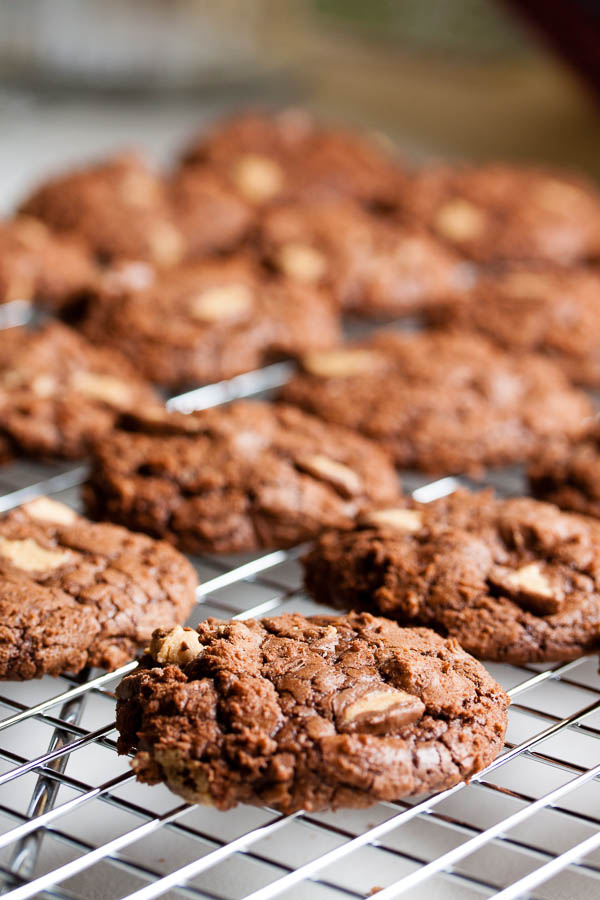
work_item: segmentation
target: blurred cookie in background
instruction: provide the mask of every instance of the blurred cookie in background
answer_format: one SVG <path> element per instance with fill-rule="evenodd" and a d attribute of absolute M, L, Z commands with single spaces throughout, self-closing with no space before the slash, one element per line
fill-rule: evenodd
<path fill-rule="evenodd" d="M 387 209 L 391 200 L 396 201 L 398 186 L 404 179 L 404 173 L 396 160 L 391 142 L 381 136 L 365 135 L 340 128 L 320 125 L 309 113 L 301 109 L 286 109 L 275 113 L 243 112 L 217 123 L 190 143 L 182 155 L 182 165 L 208 167 L 219 172 L 246 202 L 261 207 L 292 198 L 312 200 L 340 197 L 350 197 L 371 207 Z"/>
<path fill-rule="evenodd" d="M 572 265 L 582 260 L 597 259 L 600 255 L 600 195 L 596 187 L 583 177 L 563 171 L 496 163 L 486 165 L 457 167 L 442 165 L 425 169 L 417 173 L 403 190 L 404 213 L 426 226 L 440 239 L 468 258 L 484 263 L 509 262 L 546 262 L 558 265 Z"/>
<path fill-rule="evenodd" d="M 535 496 L 556 504 L 565 509 L 600 517 L 600 425 L 596 422 L 585 439 L 579 442 L 557 441 L 545 448 L 532 462 L 528 470 L 530 489 Z"/>
<path fill-rule="evenodd" d="M 586 433 L 594 412 L 592 400 L 572 386 L 557 365 L 539 355 L 512 356 L 477 334 L 429 332 L 413 335 L 381 330 L 363 341 L 304 356 L 303 370 L 282 388 L 279 397 L 329 421 L 356 429 L 390 451 L 399 466 L 437 473 L 481 472 L 482 467 L 520 462 L 533 458 L 552 437 L 566 436 L 577 439 Z"/>
<path fill-rule="evenodd" d="M 52 322 L 34 331 L 24 328 L 0 329 L 0 457 L 19 456 L 79 458 L 86 455 L 93 441 L 109 433 L 121 412 L 142 407 L 153 408 L 161 404 L 160 398 L 129 362 L 115 350 L 94 346 L 78 333 L 58 322 Z"/>
<path fill-rule="evenodd" d="M 53 312 L 62 312 L 78 302 L 95 284 L 99 271 L 85 243 L 77 238 L 53 233 L 40 221 L 24 215 L 13 219 L 0 222 L 0 304 L 21 301 L 34 302 Z"/>
<path fill-rule="evenodd" d="M 86 242 L 99 261 L 104 264 L 121 259 L 141 259 L 162 267 L 178 264 L 186 254 L 185 239 L 174 219 L 167 188 L 163 179 L 137 154 L 124 152 L 92 164 L 59 174 L 41 183 L 21 204 L 20 212 L 40 219 L 56 231 L 74 235 Z"/>
<path fill-rule="evenodd" d="M 460 257 L 419 226 L 397 224 L 388 219 L 371 214 L 350 200 L 333 200 L 316 203 L 287 202 L 264 212 L 260 225 L 262 251 L 270 265 L 290 278 L 302 283 L 327 286 L 343 311 L 367 317 L 384 317 L 419 312 L 454 295 L 471 284 L 474 275 Z"/>
<path fill-rule="evenodd" d="M 174 217 L 177 225 L 184 237 L 186 248 L 186 256 L 191 258 L 232 251 L 244 242 L 255 225 L 256 211 L 216 172 L 203 168 L 190 167 L 178 171 L 167 182 Z"/>
<path fill-rule="evenodd" d="M 145 377 L 159 384 L 175 388 L 217 381 L 257 368 L 270 361 L 333 345 L 340 339 L 339 314 L 330 296 L 316 287 L 267 274 L 245 254 L 228 258 L 197 261 L 162 273 L 141 265 L 125 266 L 105 276 L 103 288 L 91 301 L 81 327 L 91 341 L 121 350 Z"/>
<path fill-rule="evenodd" d="M 454 297 L 445 305 L 429 311 L 430 320 L 437 325 L 479 332 L 510 352 L 538 352 L 554 360 L 573 382 L 590 387 L 600 387 L 600 271 L 590 268 L 522 267 L 481 275 L 472 289 Z"/>

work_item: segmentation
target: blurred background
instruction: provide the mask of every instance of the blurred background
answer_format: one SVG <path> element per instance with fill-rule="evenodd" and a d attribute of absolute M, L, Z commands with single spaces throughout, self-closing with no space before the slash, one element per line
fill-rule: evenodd
<path fill-rule="evenodd" d="M 540 160 L 576 166 L 600 177 L 600 3 L 593 0 L 500 3 L 491 0 L 190 0 L 22 0 L 0 4 L 0 206 L 7 211 L 37 175 L 123 145 L 141 145 L 159 161 L 167 160 L 181 139 L 208 118 L 245 104 L 301 103 L 329 117 L 386 131 L 411 159 L 452 158 Z"/>

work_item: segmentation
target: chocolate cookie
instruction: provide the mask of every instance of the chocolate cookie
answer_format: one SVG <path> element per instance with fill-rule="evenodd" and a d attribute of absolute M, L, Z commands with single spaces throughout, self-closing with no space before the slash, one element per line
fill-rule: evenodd
<path fill-rule="evenodd" d="M 368 316 L 404 314 L 420 310 L 449 297 L 469 283 L 468 273 L 459 258 L 419 227 L 396 225 L 391 220 L 372 215 L 347 199 L 327 203 L 313 204 L 290 203 L 281 205 L 266 212 L 261 222 L 261 237 L 264 252 L 271 265 L 290 278 L 305 284 L 322 284 L 332 291 L 339 305 L 346 310 Z"/>
<path fill-rule="evenodd" d="M 383 209 L 395 201 L 405 176 L 393 158 L 393 153 L 386 141 L 353 133 L 347 130 L 322 127 L 303 110 L 289 109 L 273 114 L 246 112 L 216 124 L 211 133 L 199 135 L 184 152 L 183 161 L 185 166 L 206 166 L 223 176 L 245 201 L 256 206 L 263 206 L 291 198 L 314 200 L 332 197 L 351 197 L 368 205 Z"/>
<path fill-rule="evenodd" d="M 121 154 L 92 165 L 54 177 L 39 186 L 22 204 L 21 212 L 40 219 L 57 231 L 75 235 L 86 242 L 101 262 L 105 263 L 120 259 L 141 259 L 160 266 L 169 266 L 180 262 L 186 252 L 186 241 L 175 221 L 166 183 L 136 154 Z"/>
<path fill-rule="evenodd" d="M 343 608 L 367 609 L 396 619 L 403 625 L 425 625 L 459 641 L 466 650 L 480 658 L 517 664 L 537 661 L 568 660 L 600 649 L 600 524 L 590 518 L 561 512 L 557 507 L 528 498 L 498 500 L 488 491 L 474 495 L 462 490 L 446 498 L 422 505 L 407 501 L 404 506 L 376 511 L 362 517 L 353 531 L 324 533 L 304 561 L 307 588 L 317 600 Z"/>
<path fill-rule="evenodd" d="M 33 301 L 53 311 L 61 311 L 79 300 L 96 282 L 98 271 L 84 243 L 74 238 L 53 234 L 41 221 L 24 216 L 0 222 L 0 304 L 18 300 Z"/>
<path fill-rule="evenodd" d="M 327 425 L 295 408 L 265 403 L 240 402 L 187 415 L 159 413 L 154 418 L 129 419 L 129 430 L 120 429 L 97 444 L 90 480 L 83 492 L 92 517 L 112 520 L 169 540 L 190 552 L 231 552 L 259 547 L 288 546 L 309 539 L 325 527 L 351 527 L 355 514 L 371 506 L 395 502 L 399 495 L 396 474 L 387 456 L 365 439 L 339 427 Z"/>
<path fill-rule="evenodd" d="M 113 669 L 132 658 L 138 648 L 148 641 L 158 620 L 168 627 L 185 620 L 194 603 L 197 579 L 191 564 L 168 544 L 114 525 L 91 523 L 67 506 L 47 497 L 40 497 L 0 519 L 0 678 L 20 680 L 77 671 L 88 665 Z"/>
<path fill-rule="evenodd" d="M 595 425 L 586 439 L 578 443 L 571 444 L 557 441 L 545 448 L 531 463 L 528 472 L 530 489 L 536 497 L 556 504 L 565 509 L 594 516 L 600 518 L 600 428 Z"/>
<path fill-rule="evenodd" d="M 244 256 L 226 259 L 202 260 L 154 276 L 150 269 L 146 286 L 131 285 L 127 277 L 113 279 L 109 288 L 90 303 L 88 315 L 81 324 L 84 333 L 95 343 L 106 344 L 123 352 L 143 375 L 158 383 L 174 387 L 217 381 L 254 369 L 271 360 L 304 352 L 308 349 L 329 347 L 339 339 L 339 316 L 331 299 L 315 287 L 265 275 Z"/>
<path fill-rule="evenodd" d="M 53 322 L 35 331 L 16 329 L 0 330 L 0 441 L 14 452 L 34 456 L 82 457 L 87 453 L 91 442 L 109 433 L 120 412 L 129 409 L 156 406 L 161 402 L 150 386 L 142 380 L 128 361 L 113 350 L 94 347 L 78 334 L 60 323 Z"/>
<path fill-rule="evenodd" d="M 137 751 L 132 764 L 138 780 L 152 784 L 162 782 L 190 802 L 209 804 L 225 811 L 240 802 L 273 807 L 284 812 L 365 806 L 447 788 L 474 775 L 492 761 L 503 745 L 509 698 L 487 672 L 453 640 L 445 640 L 427 629 L 404 629 L 387 620 L 352 614 L 341 617 L 288 615 L 255 621 L 229 622 L 210 619 L 193 629 L 157 630 L 147 654 L 118 687 L 117 723 L 120 752 Z"/>
<path fill-rule="evenodd" d="M 453 298 L 451 302 L 430 311 L 430 318 L 437 325 L 478 331 L 511 352 L 540 352 L 558 362 L 562 370 L 575 382 L 592 387 L 600 387 L 600 274 L 593 269 L 579 268 L 567 269 L 551 268 L 547 269 L 517 268 L 481 277 L 473 289 Z"/>
<path fill-rule="evenodd" d="M 200 257 L 236 249 L 246 238 L 255 224 L 255 211 L 218 174 L 208 169 L 190 167 L 177 172 L 168 184 L 176 223 L 183 235 L 186 243 L 186 252 L 189 257 Z"/>
<path fill-rule="evenodd" d="M 600 254 L 600 197 L 595 187 L 584 179 L 565 172 L 499 164 L 488 164 L 461 168 L 442 166 L 424 170 L 416 175 L 409 187 L 402 188 L 406 212 L 429 227 L 435 235 L 470 258 L 483 262 L 516 261 L 540 261 L 562 265 L 570 265 L 584 259 L 597 258 Z"/>
<path fill-rule="evenodd" d="M 361 343 L 307 355 L 304 359 L 305 372 L 292 379 L 282 390 L 280 397 L 328 420 L 360 431 L 390 451 L 399 466 L 437 472 L 471 472 L 485 465 L 499 465 L 531 459 L 553 436 L 581 437 L 585 432 L 594 407 L 586 395 L 571 387 L 557 365 L 538 356 L 526 355 L 516 358 L 474 334 L 434 332 L 412 335 L 382 331 Z"/>

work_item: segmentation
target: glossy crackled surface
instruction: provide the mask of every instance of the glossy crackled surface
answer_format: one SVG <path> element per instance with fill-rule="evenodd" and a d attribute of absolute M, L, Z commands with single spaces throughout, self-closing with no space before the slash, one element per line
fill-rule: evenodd
<path fill-rule="evenodd" d="M 376 800 L 394 800 L 448 787 L 480 771 L 502 748 L 508 699 L 484 668 L 452 641 L 446 641 L 427 629 L 404 629 L 390 621 L 364 614 L 308 618 L 292 615 L 235 623 L 210 620 L 198 626 L 198 640 L 193 632 L 163 632 L 155 637 L 141 670 L 127 677 L 118 688 L 117 724 L 120 750 L 138 749 L 133 764 L 138 778 L 151 784 L 162 780 L 191 802 L 207 802 L 225 810 L 240 802 L 265 804 L 286 811 L 369 806 Z"/>

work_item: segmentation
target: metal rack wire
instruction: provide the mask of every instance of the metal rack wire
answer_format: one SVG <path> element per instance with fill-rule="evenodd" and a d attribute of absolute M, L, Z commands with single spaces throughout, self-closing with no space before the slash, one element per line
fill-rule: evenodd
<path fill-rule="evenodd" d="M 0 870 L 5 896 L 18 900 L 35 897 L 147 900 L 160 896 L 239 900 L 363 898 L 375 891 L 381 900 L 402 897 L 454 900 L 460 898 L 597 898 L 600 894 L 600 765 L 597 751 L 600 734 L 600 686 L 595 659 L 587 658 L 554 667 L 489 666 L 513 698 L 506 747 L 498 759 L 470 782 L 421 800 L 381 804 L 368 810 L 284 816 L 269 809 L 239 808 L 227 814 L 186 804 L 163 788 L 137 785 L 125 758 L 115 755 L 113 690 L 121 676 L 136 665 L 131 663 L 114 673 L 91 673 L 24 684 L 2 683 L 0 696 Z M 194 558 L 202 582 L 191 624 L 208 615 L 244 618 L 282 611 L 323 612 L 302 593 L 297 557 L 302 548 L 247 556 Z M 43 466 L 22 461 L 0 472 L 0 511 L 10 509 L 37 494 L 50 493 L 76 506 L 86 466 Z M 169 407 L 187 410 L 258 394 L 289 377 L 290 364 L 280 364 L 170 399 Z M 423 502 L 451 491 L 465 479 L 445 478 L 429 483 L 408 472 L 404 483 Z M 488 481 L 505 494 L 523 489 L 519 471 L 491 472 Z"/>

